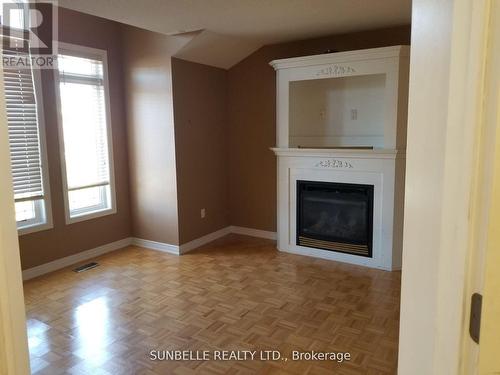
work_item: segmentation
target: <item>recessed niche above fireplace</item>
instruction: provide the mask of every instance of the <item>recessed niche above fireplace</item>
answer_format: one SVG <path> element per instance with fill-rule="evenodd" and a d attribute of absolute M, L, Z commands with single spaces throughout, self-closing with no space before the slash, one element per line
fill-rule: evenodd
<path fill-rule="evenodd" d="M 386 74 L 368 74 L 355 76 L 297 81 L 290 82 L 289 131 L 289 147 L 315 148 L 320 147 L 345 147 L 350 146 L 384 148 L 385 98 L 385 90 Z"/>
<path fill-rule="evenodd" d="M 387 47 L 301 57 L 273 61 L 269 63 L 277 70 L 277 146 L 294 148 L 353 147 L 369 147 L 385 149 L 404 149 L 406 145 L 406 128 L 409 58 L 409 46 L 404 46 Z"/>
<path fill-rule="evenodd" d="M 368 257 L 372 257 L 373 211 L 373 197 L 374 185 L 369 185 L 323 182 L 297 180 L 297 245 Z"/>

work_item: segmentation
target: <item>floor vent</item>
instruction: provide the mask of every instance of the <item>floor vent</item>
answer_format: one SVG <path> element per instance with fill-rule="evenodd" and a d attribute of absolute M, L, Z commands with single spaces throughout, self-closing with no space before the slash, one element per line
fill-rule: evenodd
<path fill-rule="evenodd" d="M 73 270 L 73 271 L 78 273 L 89 270 L 90 269 L 97 267 L 99 264 L 95 262 L 91 262 L 78 267 Z"/>

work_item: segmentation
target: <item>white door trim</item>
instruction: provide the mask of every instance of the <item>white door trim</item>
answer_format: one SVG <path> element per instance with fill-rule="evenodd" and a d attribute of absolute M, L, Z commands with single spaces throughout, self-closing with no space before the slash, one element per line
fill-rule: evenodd
<path fill-rule="evenodd" d="M 0 202 L 0 328 L 0 373 L 10 375 L 26 375 L 30 374 L 23 288 L 22 283 L 18 234 L 15 220 L 14 205 L 8 138 L 3 85 L 3 79 L 0 79 Z M 4 76 L 0 66 L 0 77 Z"/>
<path fill-rule="evenodd" d="M 468 333 L 463 329 L 466 312 L 466 266 L 470 251 L 471 220 L 470 213 L 472 187 L 476 177 L 473 169 L 477 161 L 477 140 L 480 129 L 477 119 L 483 93 L 481 85 L 484 71 L 487 11 L 489 0 L 434 1 L 430 0 L 413 0 L 412 28 L 406 185 L 399 353 L 398 372 L 404 375 L 459 375 L 463 341 Z"/>

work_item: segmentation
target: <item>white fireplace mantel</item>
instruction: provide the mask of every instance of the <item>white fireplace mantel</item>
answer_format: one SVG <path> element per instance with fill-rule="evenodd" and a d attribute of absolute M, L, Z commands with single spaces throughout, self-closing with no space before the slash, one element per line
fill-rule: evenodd
<path fill-rule="evenodd" d="M 270 62 L 277 72 L 277 147 L 272 149 L 278 160 L 278 250 L 387 270 L 396 270 L 401 268 L 406 134 L 406 121 L 408 62 L 409 50 L 408 46 L 389 47 L 285 59 Z M 373 186 L 373 211 L 372 256 L 370 257 L 297 245 L 297 181 L 328 182 L 369 185 Z M 357 113 L 349 115 L 353 107 Z M 294 86 L 295 82 L 305 82 Z"/>
<path fill-rule="evenodd" d="M 278 160 L 278 249 L 282 251 L 339 261 L 387 270 L 398 270 L 401 266 L 402 227 L 402 209 L 404 197 L 404 171 L 405 153 L 397 150 L 307 149 L 273 148 Z M 296 202 L 297 193 L 296 188 L 298 180 L 374 185 L 374 191 L 372 254 L 372 258 L 300 246 L 296 244 L 297 207 Z"/>

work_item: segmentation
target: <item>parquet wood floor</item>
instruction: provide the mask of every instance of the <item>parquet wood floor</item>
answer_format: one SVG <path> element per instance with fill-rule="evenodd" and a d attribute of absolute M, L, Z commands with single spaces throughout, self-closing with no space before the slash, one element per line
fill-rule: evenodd
<path fill-rule="evenodd" d="M 278 252 L 273 241 L 231 235 L 181 257 L 135 247 L 119 250 L 98 258 L 100 267 L 78 274 L 66 269 L 25 282 L 25 294 L 32 373 L 54 375 L 62 374 L 146 374 L 298 374 L 383 375 L 396 373 L 400 284 L 400 273 L 375 270 L 334 262 Z M 277 350 L 285 357 L 290 358 L 292 350 L 307 351 L 349 352 L 352 360 L 341 363 L 329 361 L 250 361 L 150 361 L 149 350 Z"/>

